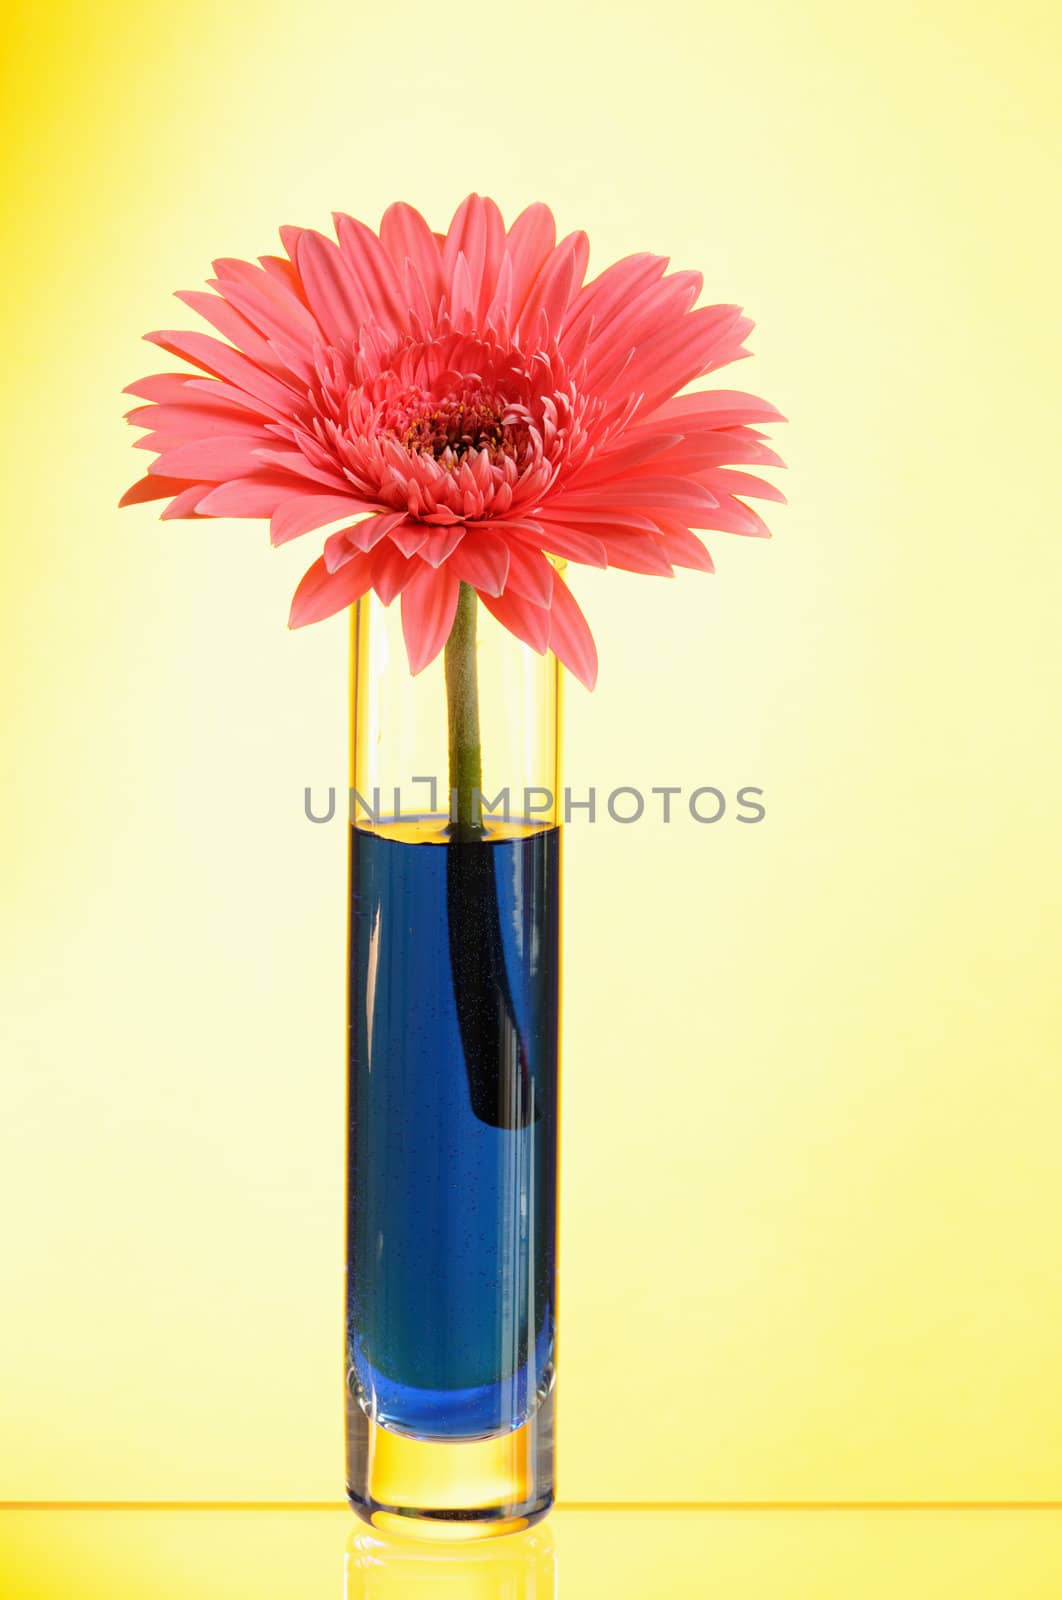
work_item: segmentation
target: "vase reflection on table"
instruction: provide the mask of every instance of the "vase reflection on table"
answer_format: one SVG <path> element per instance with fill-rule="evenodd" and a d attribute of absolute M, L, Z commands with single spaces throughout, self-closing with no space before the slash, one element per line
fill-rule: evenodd
<path fill-rule="evenodd" d="M 474 816 L 447 782 L 455 770 L 454 655 L 415 679 L 408 674 L 393 614 L 366 598 L 357 609 L 352 636 L 347 1363 L 348 1493 L 355 1508 L 378 1527 L 436 1536 L 513 1532 L 537 1520 L 552 1503 L 555 1374 L 560 886 L 557 751 L 559 678 L 555 658 L 536 654 L 491 622 L 471 632 L 463 653 L 475 670 L 480 795 Z M 451 804 L 449 812 L 430 807 L 432 789 Z"/>
<path fill-rule="evenodd" d="M 343 1600 L 556 1600 L 558 1585 L 558 1560 L 548 1525 L 510 1538 L 452 1545 L 391 1539 L 364 1528 L 348 1538 L 345 1556 Z"/>

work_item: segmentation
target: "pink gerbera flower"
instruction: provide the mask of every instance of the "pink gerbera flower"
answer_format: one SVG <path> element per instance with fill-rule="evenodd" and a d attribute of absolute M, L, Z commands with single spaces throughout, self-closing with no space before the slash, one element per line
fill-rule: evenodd
<path fill-rule="evenodd" d="M 348 215 L 335 216 L 338 243 L 312 229 L 281 229 L 287 257 L 216 261 L 212 290 L 179 295 L 229 342 L 195 332 L 157 332 L 147 338 L 200 370 L 152 375 L 128 390 L 148 402 L 128 414 L 157 458 L 121 503 L 168 499 L 163 516 L 269 517 L 274 544 L 334 526 L 293 596 L 293 627 L 334 615 L 373 588 L 385 605 L 401 595 L 403 631 L 413 672 L 433 661 L 449 635 L 463 581 L 499 621 L 540 653 L 548 648 L 590 687 L 596 677 L 596 652 L 586 620 L 549 557 L 666 576 L 677 566 L 713 570 L 695 527 L 767 537 L 768 529 L 742 496 L 782 500 L 780 492 L 744 468 L 781 464 L 755 425 L 781 419 L 771 404 L 726 389 L 679 394 L 691 382 L 747 354 L 742 342 L 753 325 L 732 305 L 693 307 L 703 284 L 698 272 L 668 272 L 664 257 L 628 256 L 584 284 L 589 242 L 579 231 L 557 243 L 554 219 L 545 205 L 530 205 L 507 230 L 493 201 L 470 195 L 442 237 L 405 203 L 390 206 L 377 233 Z"/>

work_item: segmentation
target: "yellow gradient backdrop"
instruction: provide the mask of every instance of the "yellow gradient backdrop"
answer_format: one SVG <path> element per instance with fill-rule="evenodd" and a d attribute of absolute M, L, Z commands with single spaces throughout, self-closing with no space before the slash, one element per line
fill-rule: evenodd
<path fill-rule="evenodd" d="M 790 498 L 771 545 L 716 535 L 717 577 L 580 579 L 602 655 L 598 692 L 569 691 L 567 776 L 574 785 L 763 787 L 764 823 L 572 825 L 568 845 L 560 1492 L 567 1500 L 1062 1499 L 1059 1023 L 1059 428 L 1057 12 L 1044 3 L 854 6 L 847 0 L 454 7 L 350 3 L 103 4 L 15 5 L 4 66 L 3 519 L 8 777 L 0 842 L 5 881 L 0 1498 L 324 1499 L 340 1496 L 344 836 L 303 820 L 302 787 L 344 781 L 346 629 L 342 621 L 289 636 L 286 604 L 308 552 L 272 551 L 254 523 L 158 524 L 151 509 L 114 510 L 141 462 L 122 423 L 121 386 L 158 365 L 141 332 L 193 321 L 169 291 L 202 284 L 212 257 L 270 251 L 281 222 L 326 226 L 332 206 L 375 220 L 392 197 L 408 197 L 441 226 L 469 188 L 493 194 L 509 214 L 538 196 L 593 238 L 592 268 L 641 248 L 705 270 L 708 298 L 742 301 L 757 320 L 756 357 L 729 376 L 782 405 Z"/>

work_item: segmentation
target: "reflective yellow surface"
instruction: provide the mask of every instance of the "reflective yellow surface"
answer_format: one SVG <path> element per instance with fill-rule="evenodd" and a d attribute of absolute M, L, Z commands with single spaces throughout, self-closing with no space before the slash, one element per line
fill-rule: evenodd
<path fill-rule="evenodd" d="M 309 539 L 274 551 L 251 523 L 158 523 L 149 508 L 114 509 L 138 469 L 119 389 L 158 363 L 140 333 L 193 320 L 169 292 L 202 284 L 213 257 L 271 251 L 282 221 L 325 227 L 334 205 L 374 219 L 398 195 L 442 221 L 473 185 L 513 211 L 539 196 L 592 235 L 592 268 L 639 249 L 705 270 L 707 298 L 743 301 L 757 321 L 754 358 L 722 379 L 766 394 L 793 418 L 779 443 L 791 463 L 773 544 L 716 536 L 717 577 L 571 574 L 601 649 L 599 690 L 566 692 L 565 780 L 577 788 L 718 785 L 732 805 L 719 824 L 573 822 L 566 844 L 564 1107 L 558 1432 L 562 1499 L 1062 1498 L 1062 1326 L 1059 1023 L 1059 373 L 1060 9 L 1044 0 L 809 0 L 541 1 L 460 11 L 431 0 L 19 1 L 7 8 L 3 72 L 3 668 L 10 754 L 0 799 L 4 913 L 0 1215 L 4 1216 L 0 1494 L 11 1498 L 332 1499 L 342 1491 L 344 830 L 304 819 L 303 788 L 346 785 L 347 631 L 342 619 L 288 635 L 284 623 Z M 1048 1554 L 1049 1521 L 758 1523 L 734 1518 L 587 1546 L 576 1524 L 563 1582 L 590 1584 L 593 1562 L 652 1597 L 654 1564 L 681 1538 L 700 1552 L 685 1592 L 821 1592 L 819 1566 L 846 1595 L 957 1570 L 971 1590 Z M 340 1593 L 344 1532 L 313 1521 L 248 1524 L 20 1519 L 36 1569 L 107 1594 L 130 1571 L 147 1594 L 229 1583 L 231 1593 Z M 764 823 L 739 825 L 732 796 L 745 783 L 764 788 Z"/>
<path fill-rule="evenodd" d="M 1023 1512 L 558 1512 L 532 1532 L 476 1546 L 434 1552 L 359 1531 L 348 1512 L 0 1512 L 0 1591 L 6 1600 L 264 1600 L 709 1600 L 1010 1600 L 1050 1600 L 1062 1590 L 1062 1514 Z"/>

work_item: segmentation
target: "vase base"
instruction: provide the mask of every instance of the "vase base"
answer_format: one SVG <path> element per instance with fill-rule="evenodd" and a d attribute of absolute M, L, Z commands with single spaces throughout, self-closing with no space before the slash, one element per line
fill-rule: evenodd
<path fill-rule="evenodd" d="M 467 1440 L 433 1440 L 393 1433 L 373 1422 L 352 1398 L 348 1408 L 348 1498 L 357 1515 L 380 1531 L 425 1541 L 452 1542 L 491 1538 L 526 1530 L 544 1516 L 553 1502 L 552 1462 L 554 1393 L 550 1390 L 525 1426 L 496 1437 Z"/>
<path fill-rule="evenodd" d="M 430 1513 L 409 1508 L 398 1510 L 365 1504 L 348 1492 L 348 1500 L 359 1517 L 379 1532 L 428 1543 L 447 1544 L 485 1540 L 526 1531 L 542 1519 L 550 1508 L 551 1500 L 537 1510 L 521 1516 L 498 1516 L 495 1511 L 472 1512 L 467 1519 L 449 1520 L 446 1513 Z"/>

